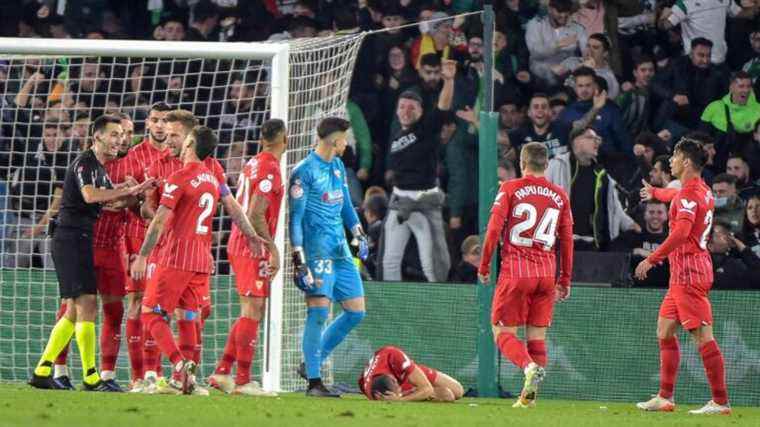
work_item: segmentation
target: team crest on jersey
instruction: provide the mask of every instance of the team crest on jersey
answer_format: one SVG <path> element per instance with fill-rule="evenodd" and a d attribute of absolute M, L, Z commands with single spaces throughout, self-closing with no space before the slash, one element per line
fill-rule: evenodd
<path fill-rule="evenodd" d="M 163 196 L 169 198 L 173 198 L 172 194 L 178 187 L 178 185 L 167 183 L 164 185 L 164 189 Z"/>
<path fill-rule="evenodd" d="M 334 171 L 335 176 L 340 179 L 341 178 L 341 174 L 340 170 L 336 169 Z"/>
<path fill-rule="evenodd" d="M 694 209 L 697 205 L 697 201 L 690 201 L 686 199 L 682 199 L 680 200 L 681 204 L 681 209 L 680 207 L 679 211 L 684 211 L 692 214 L 694 213 Z"/>
<path fill-rule="evenodd" d="M 301 181 L 296 179 L 290 189 L 290 196 L 294 199 L 299 199 L 304 196 L 303 195 L 303 189 L 301 186 Z"/>
<path fill-rule="evenodd" d="M 271 181 L 267 179 L 268 180 L 262 180 L 259 184 L 259 190 L 263 193 L 267 193 L 271 191 L 272 187 L 272 183 Z"/>

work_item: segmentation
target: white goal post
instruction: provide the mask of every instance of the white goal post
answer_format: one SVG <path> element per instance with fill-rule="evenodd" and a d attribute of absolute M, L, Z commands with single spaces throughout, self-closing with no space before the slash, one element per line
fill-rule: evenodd
<path fill-rule="evenodd" d="M 54 320 L 52 308 L 57 305 L 54 274 L 50 274 L 50 266 L 21 262 L 22 250 L 24 237 L 12 230 L 22 228 L 22 218 L 38 218 L 40 213 L 23 206 L 24 195 L 16 196 L 14 192 L 30 161 L 3 160 L 18 157 L 26 159 L 28 148 L 19 149 L 19 139 L 31 141 L 38 137 L 42 148 L 42 136 L 33 133 L 31 122 L 38 119 L 43 127 L 54 106 L 47 101 L 39 120 L 30 102 L 28 123 L 22 113 L 25 106 L 14 105 L 16 92 L 25 84 L 29 71 L 23 68 L 29 63 L 42 69 L 41 64 L 50 64 L 45 78 L 48 84 L 43 100 L 59 83 L 68 91 L 76 79 L 71 63 L 74 59 L 97 58 L 99 78 L 93 98 L 71 98 L 79 107 L 64 107 L 69 118 L 58 122 L 70 130 L 82 109 L 91 116 L 110 109 L 128 109 L 141 102 L 168 99 L 172 78 L 179 76 L 183 83 L 179 96 L 183 103 L 194 110 L 202 123 L 217 123 L 217 131 L 230 133 L 221 161 L 239 162 L 239 157 L 250 158 L 244 150 L 264 118 L 280 118 L 289 125 L 289 148 L 281 163 L 283 183 L 294 165 L 307 154 L 314 139 L 316 123 L 328 114 L 344 116 L 353 66 L 364 33 L 272 43 L 229 43 L 114 40 L 0 38 L 0 60 L 10 60 L 8 85 L 0 88 L 1 123 L 5 130 L 0 130 L 0 178 L 6 182 L 6 200 L 0 207 L 6 206 L 9 214 L 5 227 L 0 227 L 1 259 L 12 258 L 12 262 L 2 264 L 0 279 L 0 308 L 14 307 L 0 317 L 0 373 L 0 380 L 21 381 L 34 365 Z M 286 241 L 287 225 L 287 207 L 284 199 L 275 240 L 283 261 L 283 268 L 273 282 L 255 363 L 261 363 L 262 386 L 267 390 L 290 391 L 303 386 L 295 376 L 295 368 L 300 361 L 300 339 L 305 311 L 301 293 L 291 284 L 292 268 Z M 225 305 L 203 335 L 212 335 L 210 348 L 204 347 L 203 370 L 209 374 L 213 363 L 221 354 L 223 341 L 236 313 L 237 296 L 228 278 L 214 296 Z M 249 74 L 256 76 L 243 78 L 242 85 L 251 88 L 249 115 L 241 121 L 239 111 L 228 112 L 224 108 L 240 108 L 241 102 L 231 96 L 235 73 Z M 123 344 L 118 362 L 119 376 L 123 379 L 128 371 L 126 348 Z M 82 99 L 95 99 L 98 94 L 106 100 L 104 106 L 82 105 Z M 218 268 L 224 256 L 224 244 L 214 248 Z M 235 157 L 231 154 L 239 142 L 243 139 L 243 155 Z M 193 69 L 182 61 L 199 61 L 201 69 Z M 74 136 L 64 136 L 68 140 L 73 146 Z M 210 104 L 220 104 L 218 112 Z M 193 88 L 187 88 L 188 81 L 193 81 Z M 133 75 L 139 80 L 135 89 Z M 204 98 L 200 93 L 212 94 Z"/>

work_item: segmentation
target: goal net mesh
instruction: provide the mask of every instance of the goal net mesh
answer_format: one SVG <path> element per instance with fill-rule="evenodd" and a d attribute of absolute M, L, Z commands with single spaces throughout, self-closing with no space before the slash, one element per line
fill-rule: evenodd
<path fill-rule="evenodd" d="M 50 240 L 41 224 L 53 202 L 53 193 L 61 184 L 66 166 L 83 148 L 91 121 L 103 113 L 127 113 L 135 122 L 134 144 L 148 137 L 145 125 L 151 104 L 162 101 L 193 112 L 202 123 L 217 131 L 221 142 L 215 154 L 225 167 L 229 185 L 234 189 L 244 162 L 258 151 L 259 127 L 270 115 L 272 100 L 272 60 L 225 60 L 197 58 L 185 59 L 166 57 L 85 57 L 8 55 L 0 52 L 0 313 L 0 381 L 27 380 L 47 341 L 59 305 L 57 281 L 49 251 Z M 344 116 L 353 66 L 363 34 L 290 41 L 287 111 L 289 135 L 285 174 L 308 153 L 315 140 L 316 125 L 321 118 L 331 115 Z M 202 374 L 209 375 L 222 352 L 230 325 L 239 314 L 237 294 L 227 259 L 226 245 L 231 225 L 231 219 L 221 210 L 215 221 L 213 250 L 217 269 L 212 283 L 213 313 L 206 324 L 203 339 Z M 281 373 L 280 389 L 294 390 L 305 386 L 294 372 L 301 360 L 300 344 L 305 314 L 302 293 L 293 286 L 290 256 L 283 256 L 282 279 L 277 282 L 283 286 Z M 116 368 L 119 381 L 127 381 L 130 373 L 124 337 Z M 71 346 L 68 366 L 75 378 L 82 374 L 75 344 Z M 262 327 L 253 376 L 260 375 L 266 331 Z M 287 235 L 287 215 L 281 226 Z M 327 368 L 325 378 L 332 378 Z M 283 254 L 291 252 L 286 245 Z"/>

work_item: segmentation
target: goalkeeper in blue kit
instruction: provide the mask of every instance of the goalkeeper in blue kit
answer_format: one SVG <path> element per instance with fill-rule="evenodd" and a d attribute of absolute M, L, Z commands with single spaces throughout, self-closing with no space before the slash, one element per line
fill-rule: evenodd
<path fill-rule="evenodd" d="M 320 373 L 322 364 L 331 353 L 362 320 L 365 315 L 364 291 L 358 269 L 353 262 L 344 231 L 344 226 L 350 229 L 359 246 L 359 257 L 364 260 L 368 254 L 367 240 L 357 215 L 351 203 L 344 165 L 338 157 L 342 155 L 347 145 L 346 132 L 350 126 L 349 122 L 340 118 L 330 117 L 320 121 L 317 129 L 318 143 L 316 149 L 297 165 L 292 172 L 289 180 L 290 237 L 293 253 L 296 285 L 305 293 L 307 312 L 302 344 L 304 363 L 299 370 L 299 374 L 309 381 L 307 396 L 328 397 L 341 397 L 338 393 L 331 392 L 322 382 Z M 342 304 L 343 312 L 324 329 L 331 300 Z"/>

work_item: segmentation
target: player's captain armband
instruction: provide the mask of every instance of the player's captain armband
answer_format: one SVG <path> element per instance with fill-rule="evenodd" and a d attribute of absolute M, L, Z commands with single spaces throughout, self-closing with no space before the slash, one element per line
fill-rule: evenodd
<path fill-rule="evenodd" d="M 219 189 L 220 197 L 226 197 L 226 196 L 231 194 L 231 191 L 229 187 L 226 183 L 222 183 L 219 185 Z"/>

